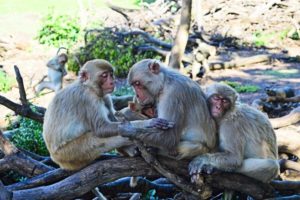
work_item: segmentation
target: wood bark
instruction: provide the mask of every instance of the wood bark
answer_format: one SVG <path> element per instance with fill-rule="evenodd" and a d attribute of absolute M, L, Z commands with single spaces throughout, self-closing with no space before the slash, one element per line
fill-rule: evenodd
<path fill-rule="evenodd" d="M 183 54 L 184 54 L 186 46 L 188 40 L 190 25 L 191 18 L 192 0 L 186 0 L 182 1 L 182 6 L 180 24 L 177 31 L 174 43 L 172 48 L 168 66 L 169 66 L 175 69 L 181 69 L 182 64 L 181 63 Z"/>

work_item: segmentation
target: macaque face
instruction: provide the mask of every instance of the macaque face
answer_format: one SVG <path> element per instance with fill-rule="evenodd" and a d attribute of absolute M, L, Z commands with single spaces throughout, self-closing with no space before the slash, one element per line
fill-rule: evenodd
<path fill-rule="evenodd" d="M 114 91 L 115 85 L 114 76 L 112 71 L 103 71 L 105 72 L 101 72 L 98 77 L 99 81 L 99 85 L 103 91 L 104 96 L 106 94 L 112 93 Z"/>
<path fill-rule="evenodd" d="M 229 110 L 231 106 L 230 100 L 228 98 L 221 96 L 223 95 L 213 94 L 209 99 L 209 103 L 211 115 L 216 119 L 221 119 L 219 118 L 223 117 L 227 110 Z"/>
<path fill-rule="evenodd" d="M 59 64 L 64 65 L 68 60 L 68 58 L 66 54 L 62 54 L 58 56 L 58 60 Z"/>
<path fill-rule="evenodd" d="M 135 91 L 136 96 L 140 105 L 145 106 L 143 105 L 153 104 L 153 99 L 146 87 L 139 81 L 132 81 L 134 82 L 130 85 L 132 85 Z"/>

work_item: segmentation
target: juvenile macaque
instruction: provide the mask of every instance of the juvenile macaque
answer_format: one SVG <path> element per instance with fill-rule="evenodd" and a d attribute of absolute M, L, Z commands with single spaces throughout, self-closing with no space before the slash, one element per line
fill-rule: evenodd
<path fill-rule="evenodd" d="M 237 101 L 238 95 L 234 89 L 224 84 L 213 84 L 207 88 L 207 99 L 210 109 L 210 111 L 217 123 L 219 136 L 219 145 L 218 152 L 201 155 L 197 157 L 190 163 L 189 168 L 192 179 L 193 182 L 197 182 L 199 177 L 198 174 L 203 173 L 212 173 L 215 169 L 228 172 L 237 172 L 264 182 L 268 182 L 279 174 L 279 165 L 277 161 L 277 147 L 275 133 L 267 117 L 261 112 L 245 104 L 241 104 Z"/>
<path fill-rule="evenodd" d="M 121 134 L 128 134 L 138 132 L 159 133 L 163 130 L 152 128 L 146 128 L 139 123 L 139 128 L 134 127 L 135 123 L 129 124 L 124 124 L 120 122 L 115 122 L 111 119 L 114 115 L 110 94 L 114 89 L 114 82 L 113 69 L 110 63 L 104 60 L 96 59 L 87 62 L 81 69 L 78 80 L 60 91 L 56 95 L 49 105 L 45 115 L 43 130 L 43 136 L 52 159 L 62 168 L 70 170 L 76 170 L 85 166 L 97 158 L 103 152 L 111 151 L 116 148 L 124 147 L 133 144 L 129 139 L 121 136 Z M 165 120 L 154 118 L 150 122 L 146 127 L 156 127 L 162 129 L 167 129 L 173 127 Z"/>
<path fill-rule="evenodd" d="M 134 96 L 133 101 L 128 101 L 128 107 L 124 108 L 116 113 L 117 117 L 120 121 L 124 121 L 143 120 L 148 119 L 156 117 L 156 110 L 154 106 L 154 105 L 141 106 L 138 102 L 137 98 L 135 97 Z"/>
<path fill-rule="evenodd" d="M 50 81 L 43 81 L 37 85 L 36 89 L 35 89 L 37 94 L 38 93 L 42 91 L 42 90 L 46 88 L 56 91 L 54 92 L 58 92 L 62 87 L 63 77 L 67 75 L 67 72 L 65 68 L 65 64 L 67 63 L 68 59 L 68 58 L 67 54 L 63 53 L 59 53 L 61 54 L 57 55 L 53 58 L 47 63 L 48 70 L 48 74 L 47 76 L 49 80 Z"/>
<path fill-rule="evenodd" d="M 190 158 L 197 155 L 208 152 L 215 147 L 216 139 L 215 123 L 210 114 L 207 105 L 204 94 L 198 84 L 178 72 L 164 66 L 158 60 L 146 59 L 135 64 L 130 70 L 128 77 L 128 81 L 134 88 L 138 102 L 143 107 L 150 105 L 155 105 L 157 118 L 162 118 L 174 123 L 174 128 L 165 131 L 160 133 L 147 133 L 123 134 L 125 136 L 134 137 L 139 139 L 148 145 L 159 148 L 159 154 L 168 155 L 177 159 Z M 141 121 L 144 126 L 149 123 L 149 119 Z"/>

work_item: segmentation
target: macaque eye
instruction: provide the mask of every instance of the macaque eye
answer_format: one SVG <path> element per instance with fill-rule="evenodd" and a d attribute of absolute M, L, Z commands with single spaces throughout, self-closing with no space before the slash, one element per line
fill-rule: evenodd
<path fill-rule="evenodd" d="M 106 78 L 108 77 L 108 72 L 105 72 L 101 74 L 101 77 Z"/>
<path fill-rule="evenodd" d="M 134 81 L 132 85 L 135 86 L 140 86 L 141 85 L 139 81 L 135 81 L 135 83 Z"/>
<path fill-rule="evenodd" d="M 212 97 L 213 100 L 218 101 L 222 100 L 222 98 L 220 96 L 214 95 Z"/>

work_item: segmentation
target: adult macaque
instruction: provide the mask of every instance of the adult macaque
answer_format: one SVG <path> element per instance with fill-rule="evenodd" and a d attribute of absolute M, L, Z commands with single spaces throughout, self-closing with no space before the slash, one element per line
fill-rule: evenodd
<path fill-rule="evenodd" d="M 216 134 L 215 123 L 210 114 L 206 102 L 204 94 L 199 85 L 190 79 L 171 69 L 164 66 L 158 60 L 146 59 L 135 64 L 130 70 L 128 77 L 128 82 L 134 87 L 138 103 L 143 107 L 155 105 L 158 118 L 162 118 L 175 123 L 174 128 L 159 133 L 148 133 L 122 134 L 125 136 L 129 136 L 137 138 L 141 140 L 145 143 L 150 146 L 156 147 L 160 149 L 159 154 L 170 155 L 178 159 L 189 158 L 203 153 L 207 153 L 215 147 L 216 139 Z M 147 125 L 151 120 L 141 120 L 143 125 Z"/>
<path fill-rule="evenodd" d="M 106 152 L 120 147 L 124 147 L 133 144 L 128 138 L 120 136 L 123 133 L 128 134 L 138 132 L 159 133 L 163 131 L 152 128 L 146 128 L 139 124 L 140 129 L 128 124 L 123 124 L 120 122 L 113 122 L 111 119 L 114 111 L 110 97 L 110 93 L 114 90 L 114 84 L 113 69 L 110 63 L 104 60 L 96 59 L 89 61 L 82 67 L 78 80 L 60 91 L 56 95 L 49 105 L 45 115 L 43 130 L 43 136 L 52 159 L 62 168 L 70 170 L 76 170 L 81 168 L 88 164 L 97 158 L 102 152 Z M 167 129 L 172 126 L 164 120 L 155 118 L 146 126 L 155 127 L 163 129 Z"/>
<path fill-rule="evenodd" d="M 215 169 L 228 172 L 237 172 L 264 182 L 267 182 L 276 177 L 279 172 L 279 165 L 277 161 L 277 151 L 276 137 L 273 129 L 267 117 L 261 112 L 245 104 L 241 104 L 237 101 L 238 95 L 234 89 L 224 84 L 213 84 L 207 88 L 207 96 L 211 114 L 217 122 L 219 137 L 219 152 L 201 155 L 197 157 L 190 163 L 189 168 L 192 179 L 193 182 L 197 182 L 199 177 L 198 174 L 203 173 L 212 173 Z"/>
<path fill-rule="evenodd" d="M 67 63 L 68 59 L 68 58 L 67 54 L 63 53 L 60 53 L 50 60 L 47 64 L 48 69 L 48 73 L 47 78 L 48 76 L 49 81 L 43 81 L 37 85 L 36 90 L 35 88 L 36 93 L 38 93 L 42 91 L 42 90 L 46 88 L 56 91 L 54 92 L 58 92 L 62 87 L 63 77 L 67 75 L 67 72 L 65 68 L 65 64 Z"/>

